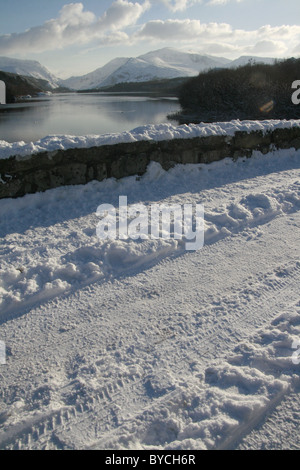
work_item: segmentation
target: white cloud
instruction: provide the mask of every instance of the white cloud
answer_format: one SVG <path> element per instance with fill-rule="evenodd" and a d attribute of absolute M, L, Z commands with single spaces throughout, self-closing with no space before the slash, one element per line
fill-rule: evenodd
<path fill-rule="evenodd" d="M 0 54 L 4 55 L 13 54 L 40 52 L 64 48 L 70 45 L 75 45 L 86 44 L 94 40 L 103 40 L 106 36 L 112 40 L 113 32 L 121 42 L 124 40 L 124 34 L 120 34 L 122 30 L 129 26 L 134 25 L 139 18 L 150 6 L 149 0 L 145 0 L 143 4 L 136 2 L 135 3 L 125 0 L 115 0 L 102 17 L 98 18 L 92 12 L 84 11 L 84 7 L 82 3 L 72 3 L 64 6 L 61 10 L 57 18 L 46 21 L 43 25 L 31 28 L 26 31 L 21 33 L 9 34 L 0 36 Z"/>
<path fill-rule="evenodd" d="M 245 0 L 209 0 L 207 4 L 207 5 L 211 6 L 220 5 L 225 5 L 232 2 L 236 3 L 240 3 L 244 1 Z"/>
<path fill-rule="evenodd" d="M 286 48 L 284 42 L 280 41 L 260 40 L 262 41 L 259 41 L 254 45 L 247 48 L 247 52 L 251 53 L 252 54 L 256 54 L 263 55 L 261 54 L 276 55 L 281 55 L 285 52 Z"/>
<path fill-rule="evenodd" d="M 165 40 L 196 41 L 201 38 L 206 39 L 211 37 L 216 38 L 220 36 L 225 37 L 233 34 L 231 26 L 223 23 L 213 23 L 203 24 L 198 20 L 193 20 L 188 19 L 184 20 L 168 20 L 164 21 L 160 20 L 154 20 L 145 24 L 135 36 L 144 39 L 149 39 L 155 41 Z"/>
<path fill-rule="evenodd" d="M 234 29 L 229 24 L 223 23 L 202 23 L 198 20 L 187 20 L 154 20 L 144 24 L 136 34 L 136 39 L 150 41 L 156 43 L 167 41 L 194 44 L 199 44 L 199 48 L 210 53 L 213 51 L 242 53 L 271 54 L 278 57 L 285 56 L 290 56 L 293 49 L 297 47 L 300 41 L 300 26 L 296 25 L 286 25 L 275 27 L 268 25 L 263 26 L 257 30 L 250 31 Z"/>
<path fill-rule="evenodd" d="M 91 12 L 84 12 L 82 3 L 78 3 L 76 4 L 67 4 L 61 9 L 59 19 L 59 23 L 63 26 L 77 26 L 91 23 L 96 20 L 95 15 Z"/>
<path fill-rule="evenodd" d="M 101 17 L 97 17 L 92 11 L 85 11 L 83 3 L 72 3 L 64 6 L 56 18 L 47 21 L 42 25 L 17 34 L 0 35 L 0 55 L 28 55 L 39 52 L 62 50 L 71 45 L 75 47 L 80 46 L 81 54 L 88 47 L 93 48 L 114 45 L 137 45 L 141 46 L 149 43 L 179 47 L 184 46 L 196 47 L 204 53 L 225 55 L 229 57 L 236 57 L 243 54 L 268 55 L 279 57 L 288 57 L 294 54 L 299 54 L 300 34 L 300 25 L 288 25 L 274 26 L 266 25 L 256 30 L 248 31 L 240 29 L 234 29 L 230 24 L 213 22 L 204 24 L 197 19 L 182 19 L 152 20 L 137 26 L 138 21 L 150 6 L 157 2 L 163 3 L 173 12 L 186 9 L 196 3 L 207 4 L 207 0 L 143 0 L 136 1 L 122 0 L 115 0 Z M 209 4 L 226 3 L 230 1 L 243 1 L 241 0 L 209 0 Z"/>
<path fill-rule="evenodd" d="M 97 24 L 97 27 L 102 27 L 106 30 L 109 29 L 114 31 L 115 30 L 126 28 L 127 26 L 134 25 L 140 17 L 150 6 L 150 2 L 147 0 L 142 4 L 129 2 L 126 0 L 115 0 L 109 8 L 100 19 Z"/>
<path fill-rule="evenodd" d="M 197 3 L 202 3 L 202 0 L 157 0 L 159 1 L 169 8 L 171 11 L 175 12 L 179 11 L 183 11 L 187 9 L 190 6 Z"/>
<path fill-rule="evenodd" d="M 209 6 L 222 5 L 226 5 L 229 3 L 240 3 L 244 1 L 245 0 L 152 0 L 153 4 L 158 2 L 163 4 L 169 9 L 173 12 L 182 11 L 183 11 L 192 6 L 196 4 L 204 4 Z"/>
<path fill-rule="evenodd" d="M 300 43 L 298 44 L 294 47 L 292 52 L 295 54 L 299 55 L 300 53 Z"/>

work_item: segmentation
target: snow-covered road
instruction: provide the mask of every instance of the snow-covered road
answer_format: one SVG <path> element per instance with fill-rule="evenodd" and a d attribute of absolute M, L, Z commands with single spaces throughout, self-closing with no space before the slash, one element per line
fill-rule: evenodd
<path fill-rule="evenodd" d="M 1 201 L 0 340 L 5 341 L 7 352 L 7 364 L 0 366 L 0 449 L 175 449 L 300 448 L 300 440 L 293 431 L 297 428 L 300 365 L 292 345 L 300 338 L 300 230 L 300 153 L 291 149 L 233 162 L 227 159 L 210 165 L 179 165 L 167 172 L 153 162 L 144 177 L 91 183 L 87 186 L 62 188 L 14 200 Z M 205 245 L 201 250 L 188 253 L 177 240 L 139 241 L 121 240 L 101 242 L 96 237 L 96 208 L 103 203 L 117 204 L 119 195 L 127 195 L 129 203 L 203 204 L 205 208 Z"/>

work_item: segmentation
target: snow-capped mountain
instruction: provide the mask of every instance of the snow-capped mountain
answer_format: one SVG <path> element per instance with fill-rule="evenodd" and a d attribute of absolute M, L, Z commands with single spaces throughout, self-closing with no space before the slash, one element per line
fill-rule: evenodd
<path fill-rule="evenodd" d="M 61 80 L 62 85 L 68 88 L 76 90 L 89 89 L 96 88 L 112 74 L 126 63 L 130 58 L 116 58 L 107 63 L 105 66 L 99 68 L 92 72 L 82 76 L 75 76 L 68 78 L 70 79 Z"/>
<path fill-rule="evenodd" d="M 196 76 L 201 72 L 211 69 L 218 68 L 233 68 L 252 63 L 263 63 L 272 64 L 276 60 L 272 58 L 263 58 L 251 56 L 244 56 L 232 61 L 224 58 L 205 55 L 195 52 L 187 52 L 173 48 L 163 48 L 140 56 L 136 58 L 121 57 L 112 60 L 105 65 L 88 74 L 81 76 L 73 76 L 68 79 L 62 80 L 56 77 L 37 61 L 29 60 L 12 59 L 5 57 L 0 57 L 0 71 L 9 72 L 41 79 L 46 80 L 52 89 L 62 86 L 75 90 L 95 89 L 126 82 L 144 82 L 159 79 L 171 79 L 181 77 L 189 77 Z"/>
<path fill-rule="evenodd" d="M 112 61 L 93 72 L 81 77 L 74 77 L 62 81 L 62 85 L 79 90 L 103 87 L 125 82 L 140 82 L 158 79 L 169 79 L 186 76 L 196 76 L 199 72 L 213 68 L 226 66 L 230 61 L 222 58 L 203 55 L 196 53 L 186 52 L 171 48 L 166 48 L 155 51 L 153 51 L 135 58 L 120 58 Z"/>
<path fill-rule="evenodd" d="M 162 49 L 150 52 L 139 57 L 139 58 L 157 66 L 168 65 L 169 67 L 179 69 L 188 73 L 204 70 L 213 67 L 218 67 L 230 63 L 230 60 L 219 57 L 216 57 L 207 55 L 203 55 L 196 52 L 187 52 L 171 48 L 164 48 Z"/>
<path fill-rule="evenodd" d="M 80 77 L 72 77 L 69 79 L 60 81 L 62 85 L 75 90 L 94 89 L 114 85 L 118 83 L 131 82 L 142 82 L 159 79 L 171 79 L 179 77 L 189 77 L 196 76 L 201 72 L 215 68 L 233 68 L 250 63 L 263 63 L 272 64 L 276 60 L 272 58 L 263 58 L 251 56 L 244 56 L 232 61 L 224 58 L 205 55 L 195 52 L 187 52 L 173 48 L 163 48 L 140 56 L 136 58 L 118 58 L 111 61 L 103 67 L 99 68 L 93 72 Z"/>
<path fill-rule="evenodd" d="M 275 63 L 276 59 L 274 58 L 265 57 L 247 56 L 242 56 L 232 61 L 229 66 L 231 68 L 235 68 L 249 64 L 253 65 L 256 64 L 269 64 L 271 65 Z"/>
<path fill-rule="evenodd" d="M 60 85 L 60 80 L 56 77 L 37 61 L 31 60 L 23 60 L 5 57 L 0 57 L 0 70 L 4 72 L 14 73 L 15 74 L 33 77 L 39 79 L 46 80 L 51 88 L 56 88 Z"/>
<path fill-rule="evenodd" d="M 158 79 L 169 79 L 183 76 L 190 75 L 189 71 L 184 70 L 180 67 L 177 68 L 165 63 L 155 64 L 150 63 L 140 58 L 130 58 L 124 65 L 119 68 L 102 82 L 100 86 L 110 86 L 117 83 L 130 82 L 143 82 Z"/>

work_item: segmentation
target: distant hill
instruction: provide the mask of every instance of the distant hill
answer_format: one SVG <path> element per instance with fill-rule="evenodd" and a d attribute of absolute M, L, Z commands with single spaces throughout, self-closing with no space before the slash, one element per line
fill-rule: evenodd
<path fill-rule="evenodd" d="M 276 62 L 275 58 L 264 57 L 246 56 L 242 56 L 237 59 L 233 60 L 229 65 L 229 68 L 235 68 L 240 67 L 246 65 L 267 64 L 272 65 Z"/>
<path fill-rule="evenodd" d="M 37 79 L 32 77 L 19 75 L 11 73 L 0 71 L 0 80 L 4 81 L 6 86 L 6 99 L 7 103 L 12 103 L 19 100 L 20 98 L 28 95 L 32 96 L 36 96 L 40 93 L 53 92 L 54 90 L 49 86 L 49 82 L 47 80 Z M 61 88 L 58 88 L 54 91 L 66 91 Z"/>
<path fill-rule="evenodd" d="M 273 64 L 276 59 L 272 58 L 261 58 L 253 56 L 243 56 L 233 61 L 220 57 L 205 55 L 195 52 L 187 52 L 173 48 L 165 48 L 147 53 L 135 58 L 118 58 L 111 61 L 104 66 L 88 74 L 81 76 L 75 76 L 59 82 L 69 88 L 77 91 L 102 89 L 124 83 L 141 83 L 185 77 L 196 77 L 199 73 L 217 69 L 230 68 L 236 68 L 242 65 L 260 63 Z"/>
<path fill-rule="evenodd" d="M 291 99 L 292 95 L 292 82 L 300 79 L 300 59 L 291 59 L 276 62 L 272 65 L 249 63 L 241 67 L 218 70 L 202 73 L 186 82 L 181 88 L 179 95 L 179 100 L 183 111 L 177 117 L 179 122 L 184 123 L 206 121 L 204 122 L 227 121 L 234 119 L 249 119 L 253 120 L 266 119 L 300 119 L 300 107 L 293 104 Z"/>
<path fill-rule="evenodd" d="M 135 58 L 119 58 L 115 59 L 104 66 L 86 75 L 79 77 L 72 77 L 61 82 L 65 86 L 74 90 L 95 89 L 106 87 L 113 86 L 119 83 L 135 83 L 164 79 L 170 79 L 182 77 L 189 77 L 196 76 L 201 71 L 213 68 L 226 66 L 231 62 L 223 58 L 208 56 L 196 53 L 186 52 L 171 48 L 164 48 L 159 50 L 150 52 Z"/>
<path fill-rule="evenodd" d="M 29 60 L 23 60 L 5 57 L 0 57 L 0 71 L 5 72 L 16 74 L 18 75 L 31 77 L 36 79 L 45 80 L 49 85 L 49 89 L 54 89 L 60 86 L 60 80 L 51 73 L 43 66 L 37 61 Z"/>
<path fill-rule="evenodd" d="M 181 86 L 190 79 L 187 77 L 181 77 L 173 79 L 162 79 L 143 82 L 129 82 L 119 83 L 115 85 L 101 88 L 97 89 L 98 92 L 129 94 L 146 94 L 160 96 L 178 96 Z M 77 92 L 79 93 L 92 92 L 96 90 L 92 89 L 90 90 L 81 90 Z"/>
<path fill-rule="evenodd" d="M 0 57 L 0 70 L 6 72 L 41 80 L 45 80 L 48 84 L 50 90 L 57 90 L 61 87 L 76 91 L 85 90 L 94 90 L 106 87 L 110 87 L 122 83 L 140 83 L 179 78 L 184 77 L 196 77 L 199 73 L 217 69 L 230 68 L 234 68 L 251 63 L 265 63 L 269 64 L 274 63 L 275 59 L 269 58 L 262 58 L 251 56 L 244 56 L 232 61 L 225 58 L 207 55 L 193 51 L 188 52 L 173 48 L 164 48 L 155 51 L 151 51 L 138 57 L 121 57 L 113 59 L 105 65 L 89 73 L 82 76 L 73 76 L 67 79 L 63 80 L 55 76 L 45 67 L 37 61 L 31 60 L 24 60 L 6 57 Z"/>
<path fill-rule="evenodd" d="M 104 81 L 112 74 L 117 70 L 129 60 L 128 58 L 116 58 L 105 65 L 88 74 L 81 76 L 74 76 L 67 79 L 61 81 L 61 84 L 73 90 L 98 89 Z"/>

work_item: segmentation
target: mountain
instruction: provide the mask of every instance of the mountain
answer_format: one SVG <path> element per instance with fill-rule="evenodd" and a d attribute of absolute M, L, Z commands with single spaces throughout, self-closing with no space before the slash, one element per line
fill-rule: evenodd
<path fill-rule="evenodd" d="M 36 96 L 42 93 L 44 94 L 51 91 L 48 81 L 28 76 L 20 75 L 7 72 L 0 71 L 0 80 L 4 81 L 6 86 L 6 103 L 13 103 L 23 99 L 22 97 L 30 95 L 31 96 Z"/>
<path fill-rule="evenodd" d="M 168 65 L 168 67 L 174 68 L 186 73 L 194 73 L 195 71 L 202 71 L 211 68 L 213 68 L 230 63 L 230 60 L 218 57 L 206 55 L 202 55 L 196 52 L 186 52 L 172 48 L 164 48 L 159 50 L 153 51 L 139 57 L 139 58 L 148 62 L 154 65 L 161 66 Z"/>
<path fill-rule="evenodd" d="M 249 56 L 244 56 L 232 61 L 219 57 L 205 55 L 195 52 L 187 52 L 173 48 L 165 48 L 153 51 L 135 58 L 122 57 L 112 60 L 105 65 L 88 74 L 81 76 L 75 76 L 62 80 L 56 77 L 37 61 L 29 60 L 12 59 L 5 57 L 0 57 L 0 71 L 26 76 L 47 81 L 51 90 L 62 86 L 74 90 L 78 90 L 97 89 L 111 86 L 121 83 L 138 83 L 164 79 L 173 79 L 181 77 L 191 77 L 196 76 L 201 72 L 207 71 L 211 69 L 228 68 L 235 68 L 250 63 L 266 63 L 270 64 L 274 63 L 275 59 Z"/>
<path fill-rule="evenodd" d="M 60 84 L 74 90 L 91 89 L 96 88 L 112 74 L 127 62 L 130 58 L 117 58 L 107 63 L 105 66 L 99 68 L 94 71 L 83 76 L 74 76 L 64 80 L 60 80 Z"/>
<path fill-rule="evenodd" d="M 37 61 L 31 60 L 24 60 L 16 59 L 5 57 L 0 57 L 0 71 L 11 73 L 23 76 L 28 76 L 36 79 L 45 80 L 49 83 L 50 88 L 54 89 L 60 86 L 60 80 L 56 77 Z"/>
<path fill-rule="evenodd" d="M 196 52 L 187 52 L 173 48 L 165 48 L 153 51 L 135 58 L 118 58 L 111 61 L 103 67 L 81 77 L 72 77 L 66 80 L 61 81 L 62 85 L 75 90 L 99 89 L 100 88 L 110 87 L 120 83 L 131 83 L 144 82 L 162 79 L 173 79 L 181 77 L 191 77 L 196 76 L 200 73 L 211 69 L 226 68 L 235 68 L 250 63 L 265 63 L 270 64 L 274 63 L 275 59 L 250 56 L 243 56 L 233 61 L 223 58 L 200 54 Z"/>
<path fill-rule="evenodd" d="M 252 65 L 257 64 L 267 64 L 272 65 L 274 64 L 276 60 L 275 58 L 271 58 L 250 56 L 242 56 L 237 59 L 233 60 L 229 65 L 230 68 L 236 68 L 242 66 L 244 66 L 250 64 Z"/>
<path fill-rule="evenodd" d="M 171 79 L 181 77 L 190 77 L 198 75 L 199 72 L 213 68 L 224 67 L 231 61 L 222 58 L 203 55 L 197 53 L 185 52 L 171 48 L 164 48 L 159 50 L 150 52 L 135 58 L 119 58 L 112 61 L 91 73 L 80 77 L 72 77 L 69 79 L 61 81 L 61 84 L 67 87 L 78 90 L 98 88 L 110 86 L 120 83 L 129 82 L 142 82 L 159 79 Z"/>

